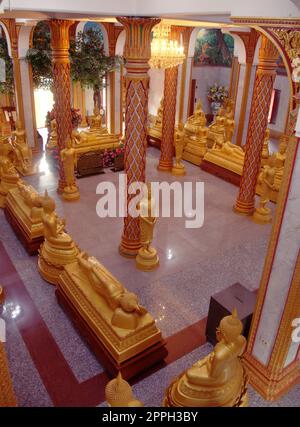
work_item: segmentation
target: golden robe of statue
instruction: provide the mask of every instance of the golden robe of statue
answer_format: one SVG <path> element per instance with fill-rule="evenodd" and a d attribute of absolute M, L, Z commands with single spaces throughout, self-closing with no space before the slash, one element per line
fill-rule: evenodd
<path fill-rule="evenodd" d="M 258 183 L 260 187 L 260 195 L 259 206 L 255 210 L 253 217 L 254 222 L 263 224 L 268 223 L 272 221 L 271 210 L 265 205 L 270 201 L 272 192 L 275 190 L 275 168 L 269 165 L 265 165 L 262 170 L 260 174 L 258 179 Z"/>
<path fill-rule="evenodd" d="M 180 176 L 185 175 L 185 168 L 182 162 L 183 152 L 184 147 L 185 143 L 185 136 L 182 123 L 179 123 L 177 130 L 175 132 L 174 142 L 175 150 L 175 163 L 173 166 L 172 170 L 172 174 L 176 176 Z"/>
<path fill-rule="evenodd" d="M 201 99 L 199 100 L 196 105 L 195 110 L 193 115 L 188 118 L 186 123 L 184 127 L 187 136 L 195 135 L 197 134 L 200 127 L 206 126 L 206 117 L 204 112 L 203 112 Z"/>
<path fill-rule="evenodd" d="M 14 150 L 15 159 L 14 162 L 17 169 L 21 174 L 26 175 L 30 174 L 32 171 L 32 151 L 27 142 L 25 130 L 22 129 L 21 122 L 18 120 L 16 124 L 16 129 L 13 133 L 12 145 Z"/>
<path fill-rule="evenodd" d="M 57 147 L 58 140 L 57 135 L 57 124 L 56 119 L 53 119 L 50 124 L 50 132 L 49 139 L 47 143 L 46 148 L 47 150 L 51 150 Z"/>
<path fill-rule="evenodd" d="M 261 166 L 262 166 L 266 165 L 270 156 L 269 147 L 270 131 L 271 130 L 267 128 L 265 134 L 264 140 L 262 153 L 261 160 Z"/>
<path fill-rule="evenodd" d="M 159 263 L 159 259 L 157 255 L 157 251 L 151 245 L 153 238 L 154 227 L 157 221 L 156 212 L 155 200 L 152 194 L 151 189 L 150 183 L 147 187 L 146 193 L 140 203 L 140 239 L 141 247 L 136 258 L 136 264 L 137 268 L 146 271 L 151 270 L 157 267 Z"/>
<path fill-rule="evenodd" d="M 42 220 L 44 229 L 44 236 L 45 240 L 40 249 L 38 265 L 39 267 L 39 271 L 44 279 L 53 284 L 57 284 L 59 276 L 63 270 L 64 266 L 75 261 L 78 253 L 78 249 L 69 234 L 65 233 L 65 220 L 58 217 L 55 211 L 56 206 L 54 200 L 48 196 L 47 190 L 42 202 L 43 210 Z"/>
<path fill-rule="evenodd" d="M 248 402 L 247 393 L 247 378 L 240 358 L 243 354 L 246 346 L 246 339 L 241 335 L 243 328 L 242 322 L 238 319 L 236 310 L 234 310 L 232 315 L 224 317 L 221 321 L 217 333 L 218 342 L 212 352 L 207 356 L 193 365 L 171 383 L 165 393 L 164 406 L 177 407 L 222 407 L 247 406 Z"/>

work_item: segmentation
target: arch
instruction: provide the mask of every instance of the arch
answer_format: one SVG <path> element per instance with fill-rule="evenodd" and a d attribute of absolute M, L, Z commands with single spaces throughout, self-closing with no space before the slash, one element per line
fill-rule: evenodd
<path fill-rule="evenodd" d="M 0 20 L 0 24 L 2 28 L 4 31 L 6 38 L 7 45 L 8 49 L 8 53 L 10 57 L 12 57 L 11 42 L 9 32 L 6 25 Z"/>
<path fill-rule="evenodd" d="M 189 42 L 188 53 L 187 57 L 193 57 L 195 52 L 195 50 L 196 40 L 199 32 L 201 28 L 202 27 L 195 27 L 191 34 Z"/>
<path fill-rule="evenodd" d="M 233 37 L 234 41 L 234 57 L 235 55 L 238 59 L 238 62 L 241 64 L 245 64 L 246 62 L 246 49 L 241 37 L 237 34 L 234 34 L 229 32 L 229 34 Z"/>
<path fill-rule="evenodd" d="M 118 55 L 122 56 L 123 54 L 124 47 L 125 43 L 125 40 L 126 34 L 124 29 L 118 36 L 116 43 L 115 52 L 116 55 Z"/>
<path fill-rule="evenodd" d="M 76 36 L 81 31 L 83 32 L 85 28 L 86 24 L 90 23 L 89 22 L 97 24 L 97 25 L 101 31 L 103 36 L 104 51 L 107 56 L 109 53 L 109 40 L 107 31 L 104 25 L 96 21 L 82 21 L 80 22 L 79 22 L 76 28 Z"/>

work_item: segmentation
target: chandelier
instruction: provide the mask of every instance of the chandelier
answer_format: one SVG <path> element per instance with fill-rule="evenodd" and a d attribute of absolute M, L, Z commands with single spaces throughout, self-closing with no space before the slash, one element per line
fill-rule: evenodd
<path fill-rule="evenodd" d="M 151 44 L 151 58 L 149 62 L 150 66 L 153 68 L 163 69 L 173 67 L 182 64 L 185 58 L 184 51 L 184 47 L 175 40 L 170 40 L 171 26 L 166 24 L 159 24 L 154 27 L 153 32 L 153 36 Z"/>

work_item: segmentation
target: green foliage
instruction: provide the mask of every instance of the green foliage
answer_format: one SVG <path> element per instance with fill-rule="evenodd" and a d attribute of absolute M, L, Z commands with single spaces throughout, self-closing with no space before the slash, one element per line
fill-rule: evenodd
<path fill-rule="evenodd" d="M 36 88 L 52 89 L 53 78 L 52 71 L 51 35 L 50 30 L 48 25 L 42 21 L 37 24 L 34 30 L 33 37 L 33 48 L 27 50 L 26 60 L 31 64 L 32 68 L 33 83 Z"/>
<path fill-rule="evenodd" d="M 70 46 L 71 76 L 73 81 L 77 81 L 81 83 L 82 87 L 90 87 L 98 91 L 103 85 L 103 78 L 105 77 L 106 73 L 114 70 L 118 67 L 122 58 L 116 57 L 105 56 L 102 32 L 98 29 L 91 28 L 83 32 L 78 33 L 75 41 L 71 41 Z"/>
<path fill-rule="evenodd" d="M 96 90 L 103 86 L 103 78 L 107 72 L 112 71 L 118 67 L 121 62 L 120 57 L 110 57 L 105 55 L 104 49 L 103 38 L 101 30 L 96 28 L 90 28 L 83 32 L 79 32 L 75 41 L 70 41 L 70 54 L 71 76 L 72 80 L 76 82 L 80 82 L 83 87 L 91 87 Z M 27 61 L 32 65 L 34 87 L 51 89 L 53 84 L 51 42 L 51 35 L 49 26 L 41 21 L 35 28 L 33 39 L 33 48 L 28 50 L 26 57 Z"/>
<path fill-rule="evenodd" d="M 8 49 L 6 40 L 3 36 L 3 38 L 0 38 L 0 58 L 4 60 L 5 62 L 5 69 L 6 81 L 4 82 L 0 82 L 0 93 L 5 94 L 13 95 L 14 93 L 14 86 L 13 67 L 13 63 L 8 53 Z"/>

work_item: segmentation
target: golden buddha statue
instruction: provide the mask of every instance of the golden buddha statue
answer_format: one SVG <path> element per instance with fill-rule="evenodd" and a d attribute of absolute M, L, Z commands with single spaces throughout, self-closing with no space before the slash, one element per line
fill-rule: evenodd
<path fill-rule="evenodd" d="M 4 408 L 5 407 L 18 407 L 16 396 L 14 391 L 12 379 L 9 371 L 9 367 L 7 357 L 5 351 L 4 345 L 0 340 L 0 371 L 1 375 L 0 382 L 0 407 Z"/>
<path fill-rule="evenodd" d="M 12 152 L 12 147 L 9 142 L 8 137 L 0 137 L 0 181 L 1 179 L 0 186 L 0 207 L 5 208 L 6 198 L 9 190 L 16 188 L 19 180 L 19 175 L 11 160 L 10 160 Z"/>
<path fill-rule="evenodd" d="M 212 148 L 214 144 L 216 135 L 220 135 L 225 134 L 226 130 L 227 119 L 226 116 L 226 109 L 225 107 L 227 103 L 225 99 L 225 104 L 222 106 L 220 108 L 212 123 L 209 125 L 208 130 L 208 148 Z M 230 126 L 228 126 L 228 131 L 230 128 L 232 129 L 232 117 L 230 118 L 231 122 Z M 230 137 L 230 133 L 227 132 L 229 137 Z M 226 135 L 225 138 L 226 140 Z"/>
<path fill-rule="evenodd" d="M 151 246 L 153 238 L 154 227 L 157 221 L 155 200 L 152 194 L 151 188 L 151 184 L 148 184 L 145 190 L 144 196 L 140 202 L 139 206 L 140 210 L 140 218 L 141 242 L 141 246 L 136 257 L 136 267 L 141 270 L 145 271 L 149 271 L 157 268 L 159 264 L 159 260 L 156 249 Z"/>
<path fill-rule="evenodd" d="M 146 313 L 145 309 L 139 305 L 137 296 L 133 293 L 126 290 L 96 259 L 83 252 L 81 252 L 77 257 L 78 264 L 79 266 L 86 276 L 90 285 L 97 294 L 104 298 L 109 307 L 113 310 L 113 315 L 111 319 L 111 325 L 124 329 L 133 330 L 137 328 L 141 316 Z"/>
<path fill-rule="evenodd" d="M 16 125 L 16 129 L 13 133 L 12 144 L 14 151 L 15 158 L 14 163 L 17 170 L 23 175 L 28 175 L 32 173 L 32 151 L 27 142 L 26 133 L 21 124 L 20 120 L 17 120 Z"/>
<path fill-rule="evenodd" d="M 73 147 L 75 151 L 77 157 L 83 154 L 88 152 L 109 149 L 117 148 L 120 144 L 120 139 L 118 135 L 112 134 L 108 132 L 107 128 L 102 125 L 103 116 L 100 112 L 99 108 L 96 106 L 94 109 L 94 115 L 90 117 L 90 127 L 88 130 L 84 130 L 80 132 L 76 129 L 73 129 L 71 137 Z"/>
<path fill-rule="evenodd" d="M 142 402 L 134 398 L 130 384 L 122 378 L 121 372 L 119 372 L 116 378 L 108 382 L 105 388 L 105 397 L 109 407 L 140 407 L 144 406 Z"/>
<path fill-rule="evenodd" d="M 40 246 L 38 265 L 40 273 L 45 280 L 52 284 L 57 284 L 59 276 L 63 270 L 64 266 L 75 261 L 78 254 L 78 248 L 70 236 L 64 231 L 65 227 L 65 220 L 58 217 L 55 211 L 56 206 L 54 200 L 48 196 L 47 189 L 42 201 L 43 211 L 42 221 L 43 223 L 45 242 Z"/>
<path fill-rule="evenodd" d="M 50 132 L 49 139 L 46 145 L 46 150 L 50 151 L 56 148 L 58 143 L 57 132 L 57 124 L 56 119 L 53 119 L 50 124 Z"/>
<path fill-rule="evenodd" d="M 187 136 L 186 133 L 185 140 L 185 146 L 183 155 L 183 159 L 192 163 L 198 166 L 200 165 L 207 151 L 207 143 L 208 129 L 206 126 L 206 119 L 205 115 L 200 117 L 199 121 L 199 125 L 195 134 Z"/>
<path fill-rule="evenodd" d="M 245 351 L 246 343 L 245 337 L 241 335 L 243 328 L 242 322 L 238 319 L 236 310 L 234 309 L 231 315 L 223 318 L 220 323 L 216 334 L 218 342 L 211 353 L 188 369 L 172 382 L 166 391 L 163 406 L 168 407 L 235 407 L 248 406 L 247 385 L 248 380 L 243 366 L 241 362 L 241 357 Z"/>
<path fill-rule="evenodd" d="M 275 190 L 278 191 L 280 190 L 283 175 L 284 167 L 286 159 L 286 154 L 288 143 L 289 137 L 283 134 L 280 138 L 279 151 L 275 154 L 274 158 L 275 176 L 274 184 L 275 186 Z"/>
<path fill-rule="evenodd" d="M 276 173 L 275 169 L 272 165 L 271 161 L 270 164 L 264 166 L 259 176 L 258 181 L 260 188 L 260 197 L 259 206 L 255 210 L 252 218 L 255 223 L 264 224 L 272 222 L 271 209 L 266 206 L 270 199 L 271 190 L 275 191 L 275 173 Z"/>
<path fill-rule="evenodd" d="M 270 156 L 269 147 L 270 131 L 271 130 L 267 128 L 265 134 L 264 140 L 262 153 L 261 160 L 261 166 L 263 166 L 267 164 Z"/>
<path fill-rule="evenodd" d="M 196 105 L 195 110 L 193 115 L 188 118 L 186 123 L 184 127 L 187 137 L 189 137 L 197 134 L 200 127 L 206 126 L 206 117 L 204 112 L 203 112 L 201 99 L 199 100 Z"/>
<path fill-rule="evenodd" d="M 204 160 L 217 165 L 225 169 L 227 169 L 239 175 L 242 175 L 245 153 L 242 148 L 234 144 L 229 141 L 225 141 L 225 134 L 223 133 L 217 134 L 215 136 L 215 140 L 214 144 L 212 148 L 208 150 L 204 157 Z"/>
<path fill-rule="evenodd" d="M 75 177 L 74 173 L 77 162 L 77 157 L 75 149 L 72 146 L 72 141 L 71 137 L 67 137 L 65 144 L 66 148 L 60 151 L 60 154 L 64 169 L 64 173 L 66 185 L 63 190 L 63 198 L 68 201 L 75 201 L 79 199 L 80 195 L 76 184 Z"/>
<path fill-rule="evenodd" d="M 174 144 L 175 148 L 175 158 L 176 160 L 174 165 L 173 166 L 172 170 L 172 174 L 176 176 L 182 176 L 186 174 L 185 167 L 182 162 L 183 151 L 185 143 L 184 140 L 185 137 L 182 123 L 179 123 L 177 130 L 175 132 Z"/>
<path fill-rule="evenodd" d="M 154 121 L 149 127 L 148 130 L 148 134 L 150 138 L 155 138 L 153 139 L 161 140 L 162 136 L 162 130 L 163 112 L 163 108 L 164 98 L 162 97 L 160 101 L 160 104 L 157 111 L 157 115 L 155 116 Z"/>
<path fill-rule="evenodd" d="M 230 103 L 228 103 L 225 115 L 225 140 L 231 142 L 232 142 L 235 128 L 234 112 L 233 111 L 232 104 Z"/>
<path fill-rule="evenodd" d="M 84 252 L 80 252 L 73 263 L 65 265 L 63 271 L 58 280 L 57 292 L 65 298 L 74 308 L 80 317 L 89 329 L 101 344 L 102 351 L 104 346 L 111 362 L 118 371 L 121 370 L 122 364 L 126 362 L 125 366 L 132 364 L 131 368 L 138 371 L 137 361 L 140 354 L 152 347 L 163 347 L 161 340 L 161 334 L 157 327 L 153 318 L 139 303 L 137 296 L 128 290 L 95 258 Z"/>

